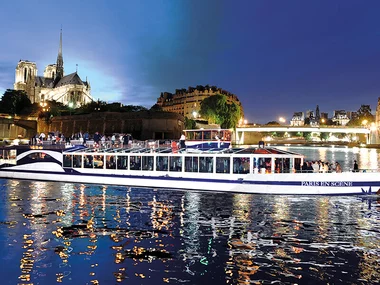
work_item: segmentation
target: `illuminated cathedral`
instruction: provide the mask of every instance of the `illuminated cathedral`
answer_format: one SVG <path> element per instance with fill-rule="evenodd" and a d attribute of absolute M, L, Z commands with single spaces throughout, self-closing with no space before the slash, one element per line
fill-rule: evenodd
<path fill-rule="evenodd" d="M 26 60 L 20 60 L 17 65 L 15 75 L 14 90 L 24 90 L 32 103 L 40 103 L 46 100 L 53 100 L 75 108 L 93 101 L 91 94 L 91 88 L 88 81 L 83 81 L 76 72 L 66 75 L 64 73 L 64 69 L 62 51 L 62 29 L 60 35 L 60 42 L 56 64 L 50 64 L 45 68 L 43 76 L 37 76 L 37 63 Z"/>

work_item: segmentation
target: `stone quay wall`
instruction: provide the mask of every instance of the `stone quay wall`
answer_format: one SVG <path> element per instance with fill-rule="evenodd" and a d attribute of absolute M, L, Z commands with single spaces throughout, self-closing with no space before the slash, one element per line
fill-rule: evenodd
<path fill-rule="evenodd" d="M 134 139 L 142 140 L 155 139 L 153 140 L 168 139 L 179 139 L 184 126 L 184 116 L 175 113 L 163 112 L 140 111 L 142 112 L 130 112 L 126 113 L 116 112 L 101 112 L 83 115 L 76 115 L 55 117 L 49 122 L 39 119 L 37 132 L 62 132 L 66 137 L 79 132 L 88 132 L 91 136 L 96 132 L 107 135 L 129 133 L 133 136 Z"/>

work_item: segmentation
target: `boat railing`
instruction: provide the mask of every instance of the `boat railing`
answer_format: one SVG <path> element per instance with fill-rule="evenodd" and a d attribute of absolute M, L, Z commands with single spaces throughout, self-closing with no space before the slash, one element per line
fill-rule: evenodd
<path fill-rule="evenodd" d="M 368 173 L 376 173 L 380 172 L 379 169 L 360 169 L 356 171 L 354 171 L 351 169 L 345 171 L 344 170 L 341 172 L 351 172 Z M 315 172 L 312 170 L 296 170 L 295 173 L 336 173 L 336 171 L 335 170 L 331 170 L 323 172 L 321 171 Z"/>
<path fill-rule="evenodd" d="M 378 169 L 359 169 L 356 171 L 352 170 L 354 169 L 349 169 L 349 172 L 353 172 L 366 173 L 376 173 L 380 172 L 380 170 Z"/>
<path fill-rule="evenodd" d="M 14 158 L 10 158 L 8 159 L 0 159 L 0 165 L 6 164 L 9 165 L 16 165 L 17 163 L 16 159 Z"/>

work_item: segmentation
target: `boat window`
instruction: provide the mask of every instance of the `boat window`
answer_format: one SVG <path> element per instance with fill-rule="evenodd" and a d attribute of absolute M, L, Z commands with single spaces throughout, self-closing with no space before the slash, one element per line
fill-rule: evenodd
<path fill-rule="evenodd" d="M 114 155 L 107 155 L 106 158 L 106 169 L 116 169 L 116 156 Z"/>
<path fill-rule="evenodd" d="M 290 159 L 288 158 L 276 158 L 275 161 L 275 172 L 278 173 L 289 173 L 290 171 L 289 172 L 290 163 Z"/>
<path fill-rule="evenodd" d="M 185 172 L 198 172 L 198 164 L 199 158 L 197 157 L 185 157 Z"/>
<path fill-rule="evenodd" d="M 228 157 L 217 157 L 216 160 L 216 173 L 224 173 L 229 174 L 230 172 L 230 158 Z"/>
<path fill-rule="evenodd" d="M 170 157 L 170 171 L 182 171 L 182 157 Z"/>
<path fill-rule="evenodd" d="M 2 153 L 0 153 L 0 158 L 3 159 L 16 159 L 16 150 L 14 149 L 10 150 L 2 150 Z"/>
<path fill-rule="evenodd" d="M 84 168 L 93 168 L 93 156 L 91 155 L 85 155 L 84 158 Z"/>
<path fill-rule="evenodd" d="M 199 172 L 213 173 L 213 158 L 211 157 L 200 157 L 199 160 Z"/>
<path fill-rule="evenodd" d="M 96 168 L 103 168 L 104 162 L 104 155 L 94 155 L 93 162 L 93 167 Z"/>
<path fill-rule="evenodd" d="M 17 154 L 15 149 L 13 150 L 9 150 L 9 159 L 16 159 Z"/>
<path fill-rule="evenodd" d="M 238 158 L 233 158 L 233 173 L 235 173 L 244 174 L 249 173 L 250 165 L 250 161 L 249 157 L 236 157 Z"/>
<path fill-rule="evenodd" d="M 82 166 L 82 155 L 74 155 L 73 158 L 73 167 L 76 168 L 81 168 Z"/>
<path fill-rule="evenodd" d="M 153 170 L 153 156 L 143 156 L 142 159 L 142 170 Z"/>
<path fill-rule="evenodd" d="M 29 159 L 41 161 L 46 160 L 50 160 L 51 156 L 43 152 L 34 152 L 36 153 L 32 153 L 27 156 Z"/>
<path fill-rule="evenodd" d="M 156 159 L 156 170 L 159 171 L 168 171 L 168 157 L 166 156 L 157 156 Z"/>
<path fill-rule="evenodd" d="M 293 168 L 298 172 L 308 172 L 310 171 L 308 170 L 302 169 L 301 160 L 301 158 L 294 158 L 294 163 Z M 313 172 L 312 169 L 310 172 Z"/>
<path fill-rule="evenodd" d="M 128 156 L 127 156 L 122 155 L 117 157 L 117 169 L 127 169 L 128 161 Z"/>
<path fill-rule="evenodd" d="M 203 140 L 211 140 L 211 131 L 204 131 L 203 136 Z"/>
<path fill-rule="evenodd" d="M 130 170 L 141 170 L 141 156 L 130 156 Z"/>
<path fill-rule="evenodd" d="M 63 161 L 63 167 L 72 167 L 72 156 L 68 154 L 66 154 L 65 156 L 64 154 Z"/>
<path fill-rule="evenodd" d="M 272 172 L 271 169 L 271 158 L 264 158 L 264 162 L 265 168 L 266 173 L 270 173 Z"/>
<path fill-rule="evenodd" d="M 223 140 L 230 141 L 231 139 L 231 131 L 227 130 L 224 130 L 221 135 L 223 136 L 219 137 Z"/>

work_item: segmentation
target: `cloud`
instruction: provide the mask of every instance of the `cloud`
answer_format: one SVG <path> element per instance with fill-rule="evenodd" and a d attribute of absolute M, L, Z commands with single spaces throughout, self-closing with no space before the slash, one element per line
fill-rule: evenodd
<path fill-rule="evenodd" d="M 5 62 L 3 61 L 1 62 L 0 63 L 0 95 L 4 94 L 5 90 L 8 89 L 13 89 L 14 78 L 15 74 L 15 69 L 16 63 Z"/>

